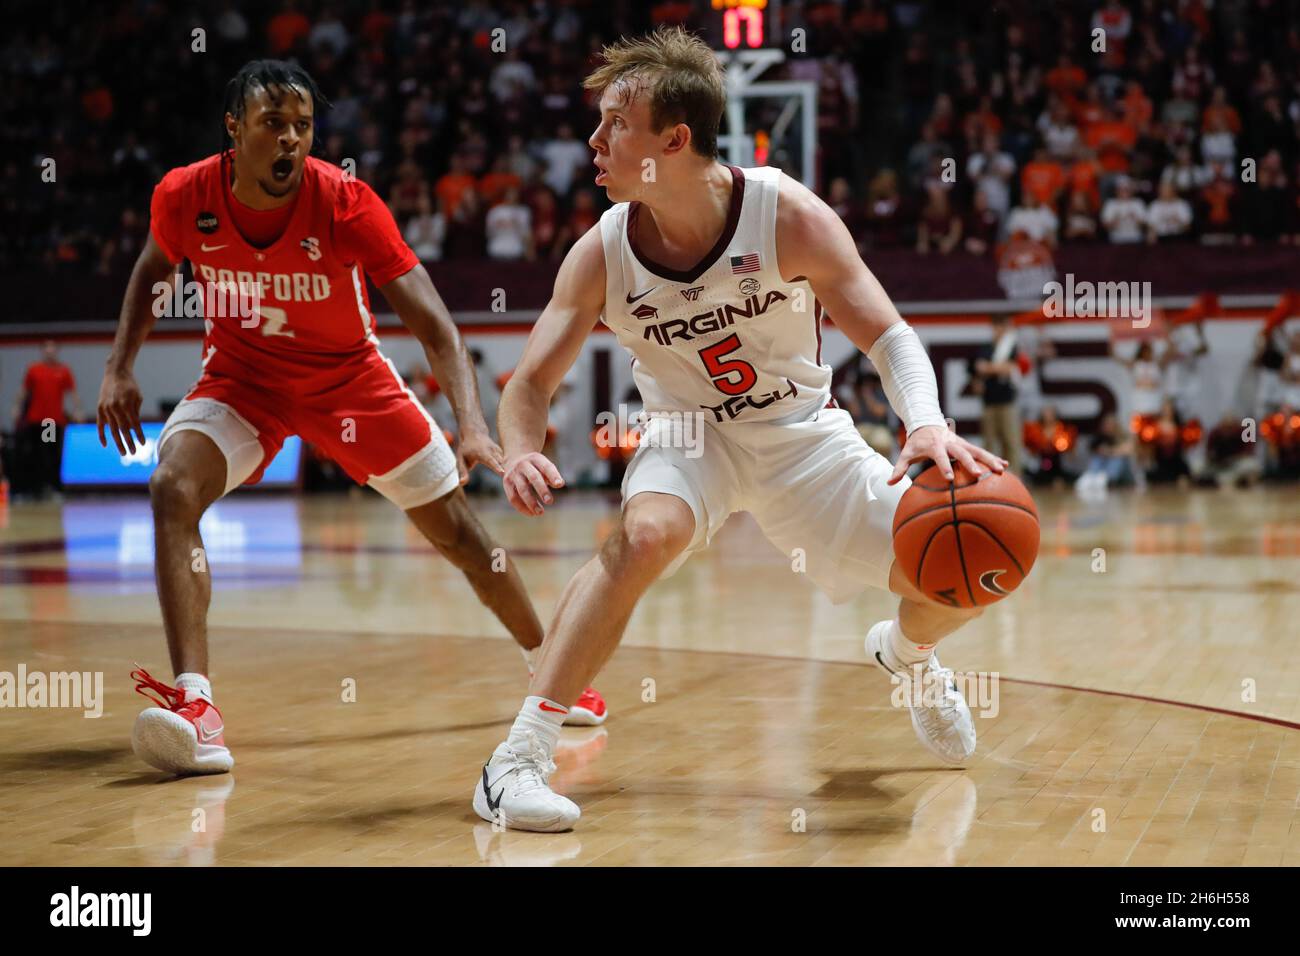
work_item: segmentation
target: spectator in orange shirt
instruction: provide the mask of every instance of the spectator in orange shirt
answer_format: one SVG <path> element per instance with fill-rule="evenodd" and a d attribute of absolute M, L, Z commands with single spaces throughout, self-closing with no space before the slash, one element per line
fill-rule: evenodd
<path fill-rule="evenodd" d="M 47 488 L 57 493 L 61 490 L 60 473 L 62 442 L 69 417 L 65 409 L 66 399 L 70 394 L 74 420 L 82 417 L 73 374 L 58 358 L 58 347 L 54 341 L 48 340 L 43 344 L 41 361 L 32 364 L 26 371 L 16 410 L 20 439 L 19 445 L 21 459 L 27 462 L 29 490 L 37 496 L 43 495 Z"/>
<path fill-rule="evenodd" d="M 1228 102 L 1226 90 L 1223 86 L 1216 86 L 1213 92 L 1210 103 L 1206 106 L 1202 114 L 1202 132 L 1209 132 L 1218 129 L 1225 129 L 1235 136 L 1239 135 L 1241 131 L 1241 121 L 1237 110 Z"/>
<path fill-rule="evenodd" d="M 1129 165 L 1129 156 L 1137 140 L 1137 131 L 1121 119 L 1113 109 L 1106 108 L 1101 121 L 1091 124 L 1085 131 L 1084 139 L 1088 146 L 1096 151 L 1100 164 L 1107 172 L 1120 173 L 1127 172 Z"/>
<path fill-rule="evenodd" d="M 1021 173 L 1021 188 L 1023 193 L 1034 195 L 1044 205 L 1055 208 L 1059 196 L 1066 183 L 1065 173 L 1060 164 L 1050 157 L 1045 147 L 1039 147 L 1035 152 L 1033 160 L 1024 166 Z"/>
<path fill-rule="evenodd" d="M 311 30 L 311 23 L 302 13 L 298 12 L 296 0 L 284 0 L 281 11 L 270 20 L 267 26 L 267 35 L 271 53 L 277 57 L 287 55 Z"/>
<path fill-rule="evenodd" d="M 1087 86 L 1084 99 L 1069 101 L 1075 124 L 1080 130 L 1084 131 L 1105 118 L 1105 105 L 1102 101 L 1099 89 L 1096 83 L 1092 83 Z"/>
<path fill-rule="evenodd" d="M 1204 212 L 1204 227 L 1202 231 L 1202 243 L 1207 245 L 1228 244 L 1235 241 L 1234 213 L 1236 189 L 1231 168 L 1216 164 L 1214 168 L 1214 178 L 1199 193 Z"/>
<path fill-rule="evenodd" d="M 1044 80 L 1044 85 L 1053 93 L 1068 103 L 1078 99 L 1080 93 L 1087 84 L 1086 74 L 1082 68 L 1076 65 L 1068 54 L 1061 54 L 1058 58 L 1057 66 L 1048 72 Z"/>
<path fill-rule="evenodd" d="M 510 169 L 510 156 L 503 153 L 497 156 L 493 163 L 491 170 L 480 179 L 477 186 L 484 208 L 489 209 L 498 204 L 510 189 L 522 190 L 522 178 Z"/>
<path fill-rule="evenodd" d="M 992 97 L 986 95 L 981 98 L 978 109 L 966 115 L 963 121 L 963 131 L 968 147 L 972 152 L 976 144 L 983 141 L 986 135 L 999 136 L 1004 126 L 993 107 Z"/>
<path fill-rule="evenodd" d="M 1140 134 L 1147 132 L 1154 110 L 1152 102 L 1138 82 L 1129 82 L 1125 95 L 1121 101 L 1120 105 L 1123 121 Z"/>
<path fill-rule="evenodd" d="M 466 171 L 466 160 L 459 152 L 452 155 L 450 170 L 439 179 L 434 188 L 435 194 L 441 202 L 444 211 L 449 220 L 455 217 L 467 194 L 475 191 L 476 179 Z"/>
<path fill-rule="evenodd" d="M 1067 184 L 1071 194 L 1080 193 L 1086 196 L 1090 209 L 1095 213 L 1100 205 L 1100 192 L 1099 183 L 1103 170 L 1093 151 L 1083 146 L 1079 147 L 1076 159 L 1067 172 Z"/>

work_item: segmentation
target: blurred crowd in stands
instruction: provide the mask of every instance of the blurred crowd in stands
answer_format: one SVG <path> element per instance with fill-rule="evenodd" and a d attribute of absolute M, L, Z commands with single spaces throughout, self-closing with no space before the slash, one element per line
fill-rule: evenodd
<path fill-rule="evenodd" d="M 1283 294 L 1256 335 L 1252 355 L 1235 381 L 1217 384 L 1210 379 L 1223 371 L 1208 360 L 1211 350 L 1204 328 L 1204 316 L 1222 311 L 1214 297 L 1206 297 L 1128 341 L 1110 339 L 1109 357 L 1127 370 L 1126 382 L 1112 394 L 1119 406 L 1106 408 L 1097 421 L 1065 421 L 1042 387 L 1043 367 L 1058 356 L 1048 326 L 1027 316 L 994 315 L 988 341 L 979 346 L 969 360 L 961 396 L 978 398 L 982 412 L 972 440 L 1008 459 L 1014 472 L 1035 484 L 1074 488 L 1084 496 L 1104 494 L 1109 487 L 1172 483 L 1181 486 L 1249 486 L 1260 480 L 1300 481 L 1300 292 Z M 869 363 L 860 359 L 843 378 L 835 393 L 842 406 L 851 410 L 866 441 L 883 454 L 893 457 L 904 442 L 897 417 L 889 407 L 879 380 Z M 1229 385 L 1208 422 L 1198 417 L 1209 409 L 1204 398 L 1220 384 Z"/>
<path fill-rule="evenodd" d="M 16 11 L 0 51 L 6 155 L 0 168 L 6 229 L 0 234 L 0 270 L 120 271 L 129 268 L 146 234 L 148 192 L 168 168 L 197 160 L 223 145 L 219 108 L 224 82 L 244 60 L 258 56 L 295 57 L 310 69 L 334 107 L 319 114 L 317 153 L 333 162 L 354 161 L 357 174 L 387 200 L 421 258 L 555 259 L 596 220 L 607 202 L 594 184 L 587 137 L 595 117 L 579 84 L 603 42 L 665 22 L 683 22 L 708 34 L 718 20 L 707 4 L 543 0 L 425 4 L 410 0 L 327 2 L 212 0 L 182 8 L 141 0 L 88 5 L 55 0 Z M 1300 6 L 1291 0 L 1012 0 L 992 5 L 914 0 L 783 3 L 784 23 L 769 35 L 804 37 L 805 48 L 767 78 L 809 79 L 818 85 L 818 188 L 866 249 L 908 246 L 926 254 L 987 253 L 1015 232 L 1041 243 L 1296 242 L 1299 237 L 1297 130 L 1300 126 Z M 774 142 L 768 161 L 779 166 L 798 149 Z M 752 119 L 767 124 L 782 104 L 773 102 Z M 493 49 L 495 29 L 504 29 L 505 50 Z"/>
<path fill-rule="evenodd" d="M 464 0 L 453 5 L 402 0 L 202 0 L 181 8 L 151 0 L 114 0 L 96 5 L 50 0 L 8 12 L 0 50 L 0 115 L 8 148 L 0 164 L 0 273 L 126 275 L 146 236 L 149 193 L 166 170 L 208 156 L 225 145 L 219 106 L 226 81 L 248 58 L 296 58 L 312 72 L 331 105 L 317 113 L 316 154 L 354 170 L 389 203 L 411 247 L 424 259 L 556 260 L 606 209 L 586 141 L 596 116 L 580 83 L 605 42 L 664 23 L 685 22 L 716 45 L 717 11 L 685 0 Z M 1300 0 L 1001 0 L 992 4 L 912 0 L 790 0 L 768 36 L 802 40 L 765 79 L 809 80 L 818 86 L 816 185 L 867 255 L 880 248 L 984 256 L 1022 243 L 1016 255 L 1033 265 L 1061 243 L 1286 243 L 1300 248 Z M 1300 336 L 1275 321 L 1263 332 L 1252 368 L 1257 393 L 1215 422 L 1196 422 L 1178 402 L 1206 342 L 1171 337 L 1114 354 L 1132 370 L 1136 407 L 1105 419 L 1094 436 L 1082 436 L 1048 404 L 1026 404 L 1017 385 L 1031 379 L 1038 359 L 1016 343 L 1015 323 L 1004 324 L 969 369 L 968 393 L 982 398 L 982 436 L 1038 480 L 1107 483 L 1300 477 Z M 37 427 L 51 418 L 61 430 L 70 382 L 50 353 L 25 380 L 8 453 L 24 457 L 37 484 L 58 484 Z M 860 374 L 841 397 L 886 452 L 895 426 L 877 383 Z M 784 103 L 754 106 L 746 122 L 770 130 Z M 785 167 L 800 144 L 774 140 L 765 161 Z M 1258 437 L 1242 439 L 1242 415 L 1258 422 Z"/>

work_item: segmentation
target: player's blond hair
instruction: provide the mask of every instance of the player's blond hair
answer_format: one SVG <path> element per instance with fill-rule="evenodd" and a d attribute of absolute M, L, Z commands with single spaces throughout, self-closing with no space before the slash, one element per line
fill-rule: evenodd
<path fill-rule="evenodd" d="M 669 124 L 683 123 L 690 128 L 692 150 L 707 158 L 717 158 L 719 124 L 727 100 L 722 68 L 712 50 L 699 38 L 679 26 L 659 28 L 645 36 L 632 39 L 623 38 L 601 50 L 602 63 L 584 80 L 584 87 L 600 94 L 616 83 L 627 81 L 634 83 L 626 95 L 629 101 L 642 90 L 648 91 L 651 117 L 656 133 Z"/>

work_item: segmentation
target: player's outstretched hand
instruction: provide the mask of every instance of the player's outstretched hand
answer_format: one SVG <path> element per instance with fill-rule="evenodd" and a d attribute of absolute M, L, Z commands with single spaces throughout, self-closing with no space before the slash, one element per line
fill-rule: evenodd
<path fill-rule="evenodd" d="M 960 437 L 950 428 L 933 425 L 918 428 L 908 437 L 887 484 L 894 485 L 905 475 L 908 468 L 914 461 L 929 460 L 935 462 L 946 479 L 953 480 L 953 471 L 950 458 L 955 459 L 971 474 L 980 474 L 988 468 L 1001 474 L 1009 464 L 1005 459 L 998 457 Z"/>
<path fill-rule="evenodd" d="M 558 470 L 545 456 L 538 452 L 532 452 L 508 460 L 505 465 L 503 482 L 508 500 L 520 513 L 531 516 L 542 515 L 545 506 L 554 502 L 550 489 L 563 487 L 564 481 Z"/>
<path fill-rule="evenodd" d="M 105 432 L 106 424 L 121 456 L 137 452 L 133 432 L 142 447 L 145 442 L 140 416 L 142 397 L 137 383 L 131 372 L 107 372 L 101 385 L 96 417 L 100 446 L 107 447 Z"/>
<path fill-rule="evenodd" d="M 487 432 L 472 431 L 461 435 L 456 452 L 460 484 L 465 485 L 468 481 L 469 471 L 477 464 L 482 464 L 498 475 L 503 474 L 505 457 L 501 448 Z"/>

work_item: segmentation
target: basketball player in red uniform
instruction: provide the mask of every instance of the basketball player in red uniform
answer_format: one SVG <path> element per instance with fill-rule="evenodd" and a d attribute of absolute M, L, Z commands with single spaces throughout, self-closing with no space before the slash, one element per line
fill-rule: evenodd
<path fill-rule="evenodd" d="M 808 188 L 773 168 L 740 169 L 718 162 L 717 137 L 726 88 L 713 50 L 678 27 L 614 44 L 586 85 L 601 95 L 599 124 L 590 138 L 597 176 L 616 205 L 568 253 L 498 410 L 508 499 L 524 515 L 541 515 L 564 479 L 542 452 L 548 402 L 597 321 L 604 321 L 634 358 L 633 373 L 652 420 L 624 478 L 620 525 L 562 592 L 530 691 L 509 733 L 480 772 L 472 799 L 477 815 L 522 830 L 557 831 L 571 827 L 581 814 L 575 803 L 549 789 L 553 747 L 570 704 L 613 652 L 644 590 L 704 546 L 732 511 L 749 510 L 766 536 L 784 552 L 804 549 L 808 576 L 838 602 L 872 586 L 899 595 L 899 614 L 868 629 L 867 659 L 887 676 L 914 672 L 913 680 L 939 692 L 908 707 L 917 738 L 942 761 L 961 765 L 975 751 L 975 731 L 968 705 L 934 652 L 935 644 L 981 612 L 939 604 L 910 584 L 894 559 L 891 528 L 911 462 L 932 460 L 951 482 L 954 459 L 972 474 L 1004 471 L 1007 462 L 959 437 L 945 425 L 930 359 L 863 262 L 841 219 Z M 820 361 L 820 306 L 875 365 L 908 437 L 895 465 L 866 445 L 847 414 L 830 400 L 831 368 Z M 702 423 L 695 455 L 672 437 L 687 415 Z"/>
<path fill-rule="evenodd" d="M 132 372 L 133 360 L 155 321 L 156 283 L 168 288 L 181 259 L 189 259 L 197 282 L 204 284 L 205 332 L 201 378 L 169 418 L 158 440 L 158 463 L 150 483 L 155 533 L 157 587 L 176 686 L 172 687 L 136 670 L 137 689 L 158 703 L 138 715 L 132 742 L 138 756 L 159 769 L 180 773 L 225 772 L 234 764 L 208 678 L 207 616 L 211 587 L 205 564 L 196 572 L 200 517 L 213 502 L 243 483 L 256 483 L 288 434 L 298 434 L 334 458 L 356 482 L 369 484 L 405 512 L 434 547 L 466 575 L 478 596 L 520 644 L 530 668 L 543 632 L 516 568 L 508 560 L 503 573 L 492 568 L 494 543 L 468 508 L 461 486 L 476 463 L 501 472 L 503 456 L 483 420 L 472 366 L 456 328 L 424 268 L 402 239 L 390 212 L 370 187 L 311 155 L 315 107 L 322 101 L 311 77 L 295 64 L 255 60 L 240 70 L 227 87 L 224 124 L 233 148 L 167 174 L 153 192 L 151 235 L 133 270 L 100 394 L 98 417 L 101 444 L 107 430 L 123 455 L 145 440 L 140 424 L 142 397 Z M 457 416 L 461 439 L 455 452 L 379 349 L 366 289 L 367 273 L 420 343 Z M 604 701 L 588 689 L 579 723 L 600 723 L 605 717 Z M 213 295 L 214 288 L 248 294 L 252 316 L 235 295 Z"/>

